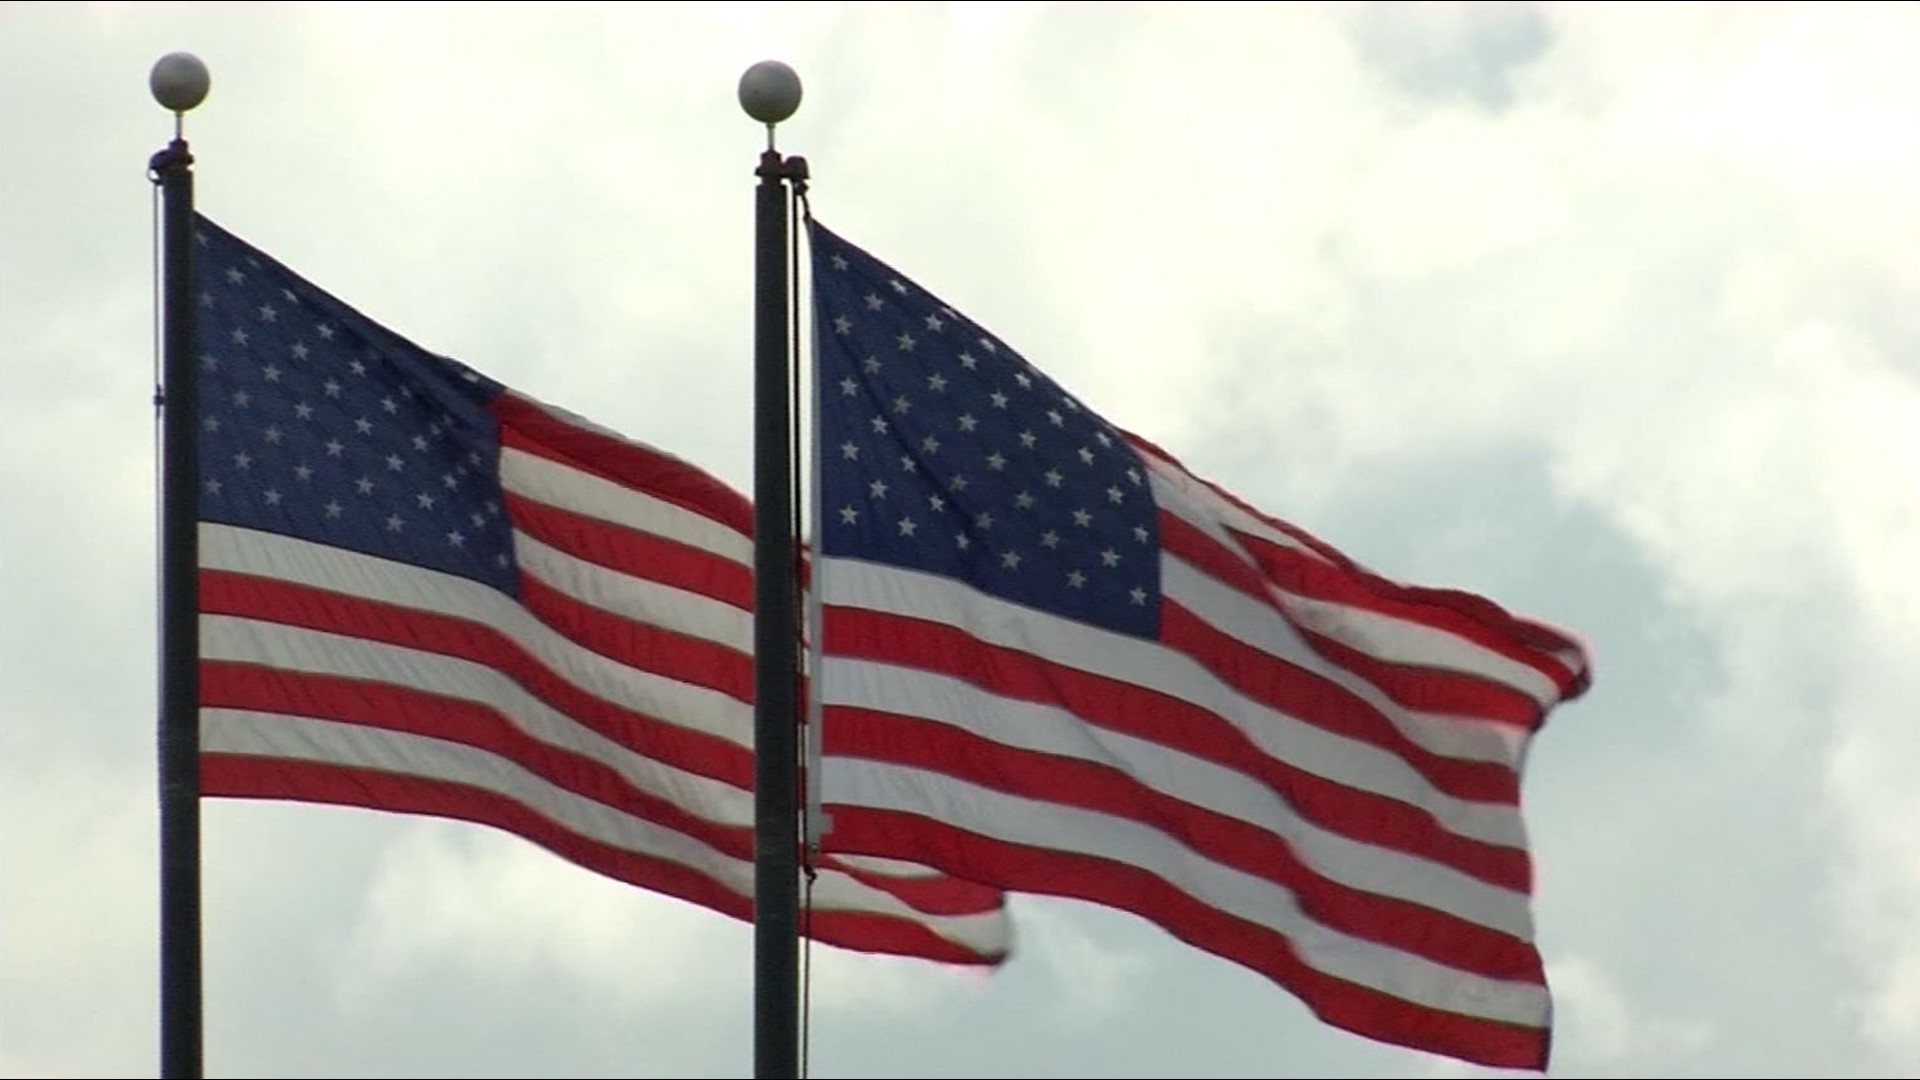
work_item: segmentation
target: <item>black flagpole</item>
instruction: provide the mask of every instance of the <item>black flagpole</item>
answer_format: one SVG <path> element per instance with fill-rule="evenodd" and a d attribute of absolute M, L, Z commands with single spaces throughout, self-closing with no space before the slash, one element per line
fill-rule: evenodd
<path fill-rule="evenodd" d="M 175 114 L 175 138 L 150 160 L 150 177 L 161 189 L 163 210 L 162 299 L 162 383 L 155 401 L 162 412 L 160 693 L 158 727 L 160 906 L 160 1075 L 171 1080 L 200 1077 L 203 1073 L 198 714 L 197 507 L 197 400 L 194 364 L 195 312 L 193 301 L 193 160 L 182 134 L 181 115 L 204 99 L 209 83 L 207 68 L 190 54 L 172 53 L 155 63 L 149 78 L 154 98 Z"/>
<path fill-rule="evenodd" d="M 799 78 L 786 65 L 769 61 L 753 65 L 740 80 L 739 98 L 747 113 L 768 127 L 768 143 L 756 172 L 754 408 L 755 647 L 755 985 L 754 1076 L 760 1080 L 790 1080 L 799 1076 L 798 968 L 798 635 L 796 539 L 793 534 L 793 432 L 789 378 L 788 180 L 799 178 L 805 166 L 784 160 L 773 146 L 773 126 L 795 112 L 800 100 Z"/>

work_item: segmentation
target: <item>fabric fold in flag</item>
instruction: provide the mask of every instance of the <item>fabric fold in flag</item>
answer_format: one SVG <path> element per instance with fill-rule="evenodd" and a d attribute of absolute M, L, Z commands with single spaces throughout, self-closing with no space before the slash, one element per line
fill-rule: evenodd
<path fill-rule="evenodd" d="M 359 314 L 206 219 L 197 219 L 202 794 L 328 803 L 465 820 L 511 831 L 593 871 L 750 921 L 753 895 L 752 514 L 746 498 L 683 460 L 516 392 L 455 361 L 429 353 Z M 840 947 L 968 964 L 997 963 L 1009 946 L 1001 893 L 910 864 L 826 859 L 813 889 L 812 937 Z"/>
<path fill-rule="evenodd" d="M 907 858 L 994 887 L 1087 900 L 1139 914 L 1191 944 L 1267 975 L 1331 1024 L 1375 1039 L 1497 1067 L 1545 1068 L 1550 1000 L 1531 924 L 1531 864 L 1519 805 L 1526 746 L 1553 706 L 1588 686 L 1588 658 L 1575 638 L 1468 593 L 1398 584 L 1188 471 L 1168 453 L 1104 420 L 990 332 L 818 222 L 810 222 L 816 353 L 818 510 L 813 567 L 822 748 L 819 782 L 831 852 Z"/>

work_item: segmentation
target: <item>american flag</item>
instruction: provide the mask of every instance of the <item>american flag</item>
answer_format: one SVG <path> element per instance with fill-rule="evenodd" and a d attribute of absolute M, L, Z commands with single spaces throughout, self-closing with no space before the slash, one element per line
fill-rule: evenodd
<path fill-rule="evenodd" d="M 1498 1067 L 1545 1067 L 1550 1004 L 1530 915 L 1531 869 L 1518 799 L 1526 745 L 1552 706 L 1586 688 L 1588 660 L 1573 638 L 1468 594 L 1396 584 L 1187 472 L 1171 456 L 1108 423 L 995 336 L 817 222 L 811 228 L 817 354 L 819 517 L 813 582 L 819 607 L 820 793 L 831 820 L 830 851 L 913 858 L 972 881 L 1093 901 L 1142 915 L 1189 943 L 1270 976 L 1330 1024 L 1377 1039 Z"/>
<path fill-rule="evenodd" d="M 693 465 L 515 392 L 455 361 L 429 353 L 375 324 L 202 217 L 193 261 L 198 302 L 201 761 L 203 795 L 298 800 L 464 819 L 512 831 L 594 871 L 747 920 L 753 912 L 752 544 L 749 502 Z M 825 860 L 813 890 L 812 936 L 834 945 L 962 963 L 994 963 L 1008 948 L 999 893 L 890 860 Z"/>

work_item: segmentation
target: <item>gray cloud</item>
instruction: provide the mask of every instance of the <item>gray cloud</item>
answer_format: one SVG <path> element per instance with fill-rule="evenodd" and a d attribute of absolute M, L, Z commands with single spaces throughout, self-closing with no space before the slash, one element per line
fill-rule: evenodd
<path fill-rule="evenodd" d="M 1352 38 L 1364 63 L 1378 71 L 1390 85 L 1412 96 L 1447 103 L 1463 99 L 1487 110 L 1499 112 L 1513 105 L 1519 92 L 1514 83 L 1523 69 L 1551 47 L 1554 31 L 1540 5 L 1529 2 L 1416 4 L 1370 3 L 1354 11 L 1349 22 Z"/>

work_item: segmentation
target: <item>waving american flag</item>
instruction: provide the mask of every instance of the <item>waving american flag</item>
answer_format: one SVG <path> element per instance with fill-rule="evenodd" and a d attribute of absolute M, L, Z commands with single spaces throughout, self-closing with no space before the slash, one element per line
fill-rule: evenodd
<path fill-rule="evenodd" d="M 1402 585 L 1366 570 L 1308 534 L 1192 475 L 1166 453 L 1110 424 L 994 335 L 864 251 L 812 223 L 820 500 L 813 581 L 820 610 L 821 796 L 831 816 L 830 851 L 913 858 L 975 882 L 1094 901 L 1143 915 L 1186 941 L 1272 977 L 1330 1023 L 1371 1037 L 1495 1066 L 1544 1067 L 1550 1006 L 1530 915 L 1531 872 L 1518 798 L 1526 744 L 1551 707 L 1587 686 L 1587 658 L 1573 638 L 1464 593 Z"/>
<path fill-rule="evenodd" d="M 753 914 L 752 511 L 744 498 L 692 464 L 530 398 L 383 329 L 203 217 L 193 258 L 198 298 L 201 771 L 204 795 L 311 801 L 448 817 L 499 826 L 598 872 L 745 919 Z M 998 892 L 900 863 L 842 858 L 822 863 L 809 924 L 816 939 L 852 948 L 966 963 L 995 963 L 1008 947 Z"/>

